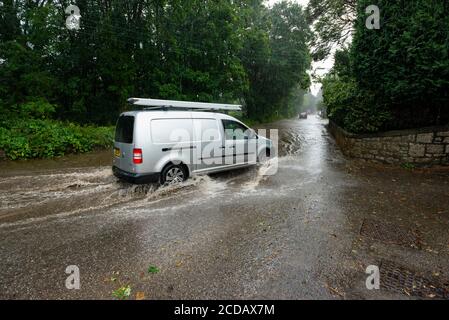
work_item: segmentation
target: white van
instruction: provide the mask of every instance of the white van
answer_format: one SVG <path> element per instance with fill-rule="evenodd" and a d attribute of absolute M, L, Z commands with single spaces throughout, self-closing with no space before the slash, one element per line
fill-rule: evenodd
<path fill-rule="evenodd" d="M 131 104 L 148 107 L 144 110 L 121 113 L 117 123 L 114 146 L 114 154 L 113 169 L 114 175 L 120 179 L 133 183 L 145 183 L 158 181 L 162 184 L 170 184 L 182 182 L 194 174 L 204 174 L 235 169 L 253 165 L 270 157 L 274 152 L 271 140 L 257 135 L 254 131 L 238 120 L 226 114 L 213 112 L 219 110 L 240 110 L 240 106 L 146 99 L 133 98 L 129 100 Z"/>

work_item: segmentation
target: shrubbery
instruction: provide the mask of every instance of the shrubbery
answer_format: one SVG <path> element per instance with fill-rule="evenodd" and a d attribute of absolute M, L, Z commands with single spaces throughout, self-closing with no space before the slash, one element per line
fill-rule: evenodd
<path fill-rule="evenodd" d="M 61 156 L 67 153 L 81 153 L 90 151 L 97 147 L 108 147 L 112 145 L 113 137 L 113 127 L 107 127 L 81 126 L 75 124 L 46 119 L 14 119 L 16 120 L 1 121 L 0 126 L 0 150 L 4 150 L 6 156 L 10 159 L 49 158 L 57 156 Z"/>
<path fill-rule="evenodd" d="M 350 61 L 350 50 L 343 50 L 337 52 L 335 56 L 335 64 L 332 72 L 323 79 L 323 94 L 324 104 L 326 105 L 329 118 L 342 127 L 351 132 L 359 133 L 362 132 L 377 132 L 387 121 L 391 119 L 391 115 L 386 108 L 376 105 L 374 95 L 366 90 L 361 90 L 352 75 L 352 67 Z"/>
<path fill-rule="evenodd" d="M 445 1 L 421 1 L 415 0 L 395 2 L 383 0 L 359 0 L 358 5 L 358 12 L 353 41 L 349 49 L 338 52 L 335 57 L 335 66 L 331 73 L 323 80 L 323 91 L 324 101 L 328 109 L 329 117 L 339 125 L 352 132 L 370 132 L 449 124 L 449 4 Z M 371 30 L 365 27 L 366 16 L 365 9 L 370 4 L 376 4 L 381 10 L 381 30 Z"/>

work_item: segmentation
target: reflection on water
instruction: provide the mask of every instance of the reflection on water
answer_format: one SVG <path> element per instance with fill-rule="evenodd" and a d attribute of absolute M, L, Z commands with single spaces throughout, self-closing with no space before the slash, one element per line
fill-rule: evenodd
<path fill-rule="evenodd" d="M 312 150 L 323 152 L 323 148 L 327 148 L 327 144 L 323 136 L 327 135 L 325 127 L 327 120 L 324 120 L 315 116 L 311 116 L 307 119 L 296 119 L 284 120 L 269 124 L 259 126 L 256 128 L 272 129 L 276 129 L 279 131 L 278 152 L 279 157 L 284 157 L 302 155 L 307 149 L 307 153 Z"/>

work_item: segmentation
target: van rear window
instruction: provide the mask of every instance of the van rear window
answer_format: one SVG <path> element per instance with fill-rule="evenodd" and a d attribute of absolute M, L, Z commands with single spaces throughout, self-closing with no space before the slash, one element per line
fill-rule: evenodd
<path fill-rule="evenodd" d="M 116 142 L 129 144 L 133 143 L 134 120 L 134 116 L 120 116 L 117 123 L 115 136 L 115 140 Z"/>

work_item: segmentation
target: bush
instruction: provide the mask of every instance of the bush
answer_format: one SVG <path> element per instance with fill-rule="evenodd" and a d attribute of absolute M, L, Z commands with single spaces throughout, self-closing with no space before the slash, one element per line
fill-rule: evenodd
<path fill-rule="evenodd" d="M 449 47 L 448 43 L 449 25 L 449 4 L 444 1 L 426 1 L 414 0 L 397 2 L 384 0 L 359 0 L 353 42 L 350 48 L 339 51 L 335 54 L 335 64 L 331 73 L 323 82 L 323 92 L 324 102 L 328 110 L 329 118 L 347 130 L 356 133 L 381 131 L 449 124 Z M 366 18 L 365 9 L 370 4 L 377 4 L 381 10 L 381 30 L 369 30 L 365 25 Z"/>
<path fill-rule="evenodd" d="M 327 107 L 328 117 L 337 124 L 346 130 L 355 133 L 366 133 L 379 131 L 383 126 L 391 117 L 390 113 L 384 109 L 374 104 L 374 97 L 368 92 L 361 92 L 357 86 L 356 82 L 352 79 L 348 78 L 340 78 L 335 75 L 330 75 L 323 80 L 323 95 L 324 103 Z"/>
<path fill-rule="evenodd" d="M 67 153 L 82 153 L 90 151 L 97 147 L 103 148 L 112 146 L 113 136 L 113 127 L 107 127 L 82 126 L 53 120 L 43 119 L 31 119 L 27 120 L 16 120 L 2 121 L 0 129 L 0 149 L 5 151 L 6 156 L 10 159 L 48 158 L 61 156 Z"/>
<path fill-rule="evenodd" d="M 441 125 L 449 123 L 449 37 L 449 6 L 447 1 L 428 1 L 416 0 L 400 1 L 378 0 L 359 0 L 358 5 L 358 17 L 355 28 L 354 40 L 351 48 L 352 74 L 361 90 L 372 92 L 376 97 L 372 105 L 376 108 L 386 105 L 393 116 L 383 129 L 398 129 L 434 125 Z M 365 25 L 365 7 L 373 4 L 378 5 L 381 10 L 381 30 L 368 30 Z"/>
<path fill-rule="evenodd" d="M 15 115 L 21 118 L 34 118 L 41 119 L 50 118 L 55 112 L 55 106 L 49 103 L 46 99 L 42 98 L 38 98 L 28 102 L 24 103 L 13 109 Z"/>
<path fill-rule="evenodd" d="M 346 115 L 349 111 L 349 108 L 354 105 L 356 98 L 356 85 L 354 81 L 347 81 L 343 80 L 336 75 L 331 74 L 323 80 L 323 101 L 327 108 L 328 117 L 338 124 L 343 126 Z"/>
<path fill-rule="evenodd" d="M 337 124 L 346 130 L 355 133 L 367 133 L 379 131 L 391 117 L 391 115 L 386 107 L 379 104 L 373 94 L 367 90 L 362 90 L 353 76 L 353 67 L 350 60 L 350 48 L 335 52 L 335 64 L 330 74 L 323 79 L 323 102 L 327 108 L 328 117 Z"/>

